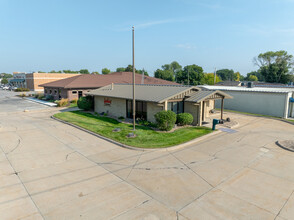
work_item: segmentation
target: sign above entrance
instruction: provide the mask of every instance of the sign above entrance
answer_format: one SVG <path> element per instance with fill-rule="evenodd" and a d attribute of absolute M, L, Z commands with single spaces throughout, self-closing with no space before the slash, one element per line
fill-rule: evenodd
<path fill-rule="evenodd" d="M 292 102 L 294 102 L 294 98 L 290 97 L 289 101 Z"/>
<path fill-rule="evenodd" d="M 111 104 L 111 100 L 106 98 L 104 100 L 104 105 L 106 105 L 110 106 Z"/>

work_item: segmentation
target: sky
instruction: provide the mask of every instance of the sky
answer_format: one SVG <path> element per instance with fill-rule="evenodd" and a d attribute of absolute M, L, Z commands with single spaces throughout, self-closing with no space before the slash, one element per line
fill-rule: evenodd
<path fill-rule="evenodd" d="M 201 66 L 205 72 L 213 72 L 215 68 L 220 69 L 229 68 L 244 75 L 257 69 L 252 62 L 253 58 L 259 54 L 269 51 L 285 50 L 294 55 L 294 0 L 106 0 L 0 0 L 0 72 L 11 73 L 17 71 L 24 72 L 62 70 L 68 69 L 73 70 L 87 69 L 100 72 L 105 67 L 115 71 L 117 67 L 125 67 L 132 62 L 132 26 L 135 26 L 135 68 L 140 69 L 144 68 L 150 75 L 163 65 L 177 60 L 182 66 L 193 64 Z"/>

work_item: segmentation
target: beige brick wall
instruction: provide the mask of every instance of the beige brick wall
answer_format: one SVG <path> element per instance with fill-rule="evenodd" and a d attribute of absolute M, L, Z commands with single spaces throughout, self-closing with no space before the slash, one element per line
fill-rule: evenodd
<path fill-rule="evenodd" d="M 112 98 L 108 98 L 108 100 L 111 100 L 111 105 L 104 105 L 104 97 L 96 96 L 95 95 L 94 102 L 95 100 L 94 108 L 95 112 L 99 113 L 104 112 L 109 114 L 110 116 L 119 117 L 121 116 L 126 117 L 126 100 L 124 99 Z"/>
<path fill-rule="evenodd" d="M 26 78 L 27 88 L 34 91 L 43 91 L 43 87 L 40 87 L 39 85 L 51 82 L 70 77 L 77 76 L 77 74 L 73 74 L 51 73 L 29 73 L 31 74 L 26 74 Z"/>
<path fill-rule="evenodd" d="M 186 102 L 184 102 L 184 112 L 192 114 L 193 118 L 194 118 L 193 123 L 193 125 L 197 125 L 199 121 L 198 114 L 199 116 L 198 112 L 199 114 L 199 106 L 195 106 L 194 103 Z"/>
<path fill-rule="evenodd" d="M 147 121 L 149 121 L 155 123 L 156 121 L 154 116 L 156 113 L 161 111 L 165 109 L 164 108 L 160 106 L 157 105 L 157 103 L 147 102 Z"/>

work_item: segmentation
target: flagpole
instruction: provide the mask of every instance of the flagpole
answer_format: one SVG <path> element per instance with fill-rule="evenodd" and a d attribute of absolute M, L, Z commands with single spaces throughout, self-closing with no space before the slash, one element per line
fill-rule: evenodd
<path fill-rule="evenodd" d="M 135 95 L 135 59 L 134 55 L 135 57 L 134 50 L 134 25 L 132 28 L 132 53 L 133 57 L 131 58 L 133 58 L 132 63 L 133 61 L 133 129 L 135 132 L 135 120 L 136 110 Z"/>

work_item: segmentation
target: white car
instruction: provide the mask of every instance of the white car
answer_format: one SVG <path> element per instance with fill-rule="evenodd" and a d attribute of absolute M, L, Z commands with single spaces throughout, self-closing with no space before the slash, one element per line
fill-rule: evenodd
<path fill-rule="evenodd" d="M 10 88 L 7 86 L 3 86 L 2 90 L 3 89 L 4 90 L 8 90 Z"/>

